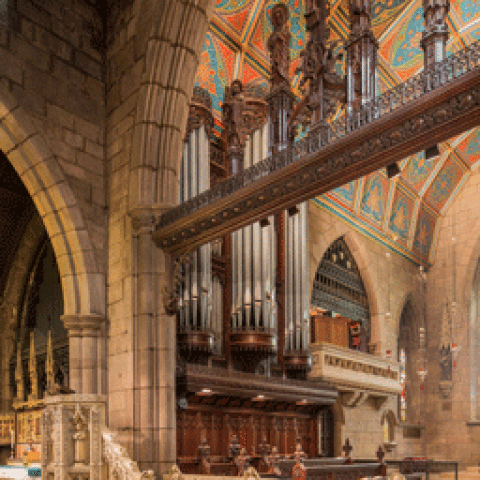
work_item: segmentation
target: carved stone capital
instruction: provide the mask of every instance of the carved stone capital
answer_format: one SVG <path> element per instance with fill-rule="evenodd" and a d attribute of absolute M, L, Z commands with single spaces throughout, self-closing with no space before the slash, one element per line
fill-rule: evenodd
<path fill-rule="evenodd" d="M 63 322 L 65 327 L 68 331 L 69 337 L 88 336 L 98 336 L 101 327 L 105 319 L 103 316 L 94 314 L 86 315 L 77 314 L 79 315 L 66 315 L 60 316 Z"/>
<path fill-rule="evenodd" d="M 132 226 L 136 234 L 151 233 L 154 231 L 157 221 L 161 216 L 169 210 L 175 207 L 175 205 L 162 203 L 146 206 L 142 206 L 134 208 L 129 211 L 129 215 L 132 220 Z"/>

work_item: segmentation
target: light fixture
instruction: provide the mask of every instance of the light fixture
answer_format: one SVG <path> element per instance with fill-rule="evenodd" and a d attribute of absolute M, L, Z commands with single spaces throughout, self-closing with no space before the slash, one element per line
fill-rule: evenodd
<path fill-rule="evenodd" d="M 257 396 L 252 398 L 253 401 L 264 401 L 266 399 L 265 395 L 261 394 L 257 395 Z"/>
<path fill-rule="evenodd" d="M 401 173 L 401 171 L 397 163 L 398 162 L 394 162 L 388 165 L 387 165 L 386 169 L 388 178 L 391 179 L 395 177 Z"/>
<path fill-rule="evenodd" d="M 208 389 L 209 388 L 205 388 L 198 392 L 197 391 L 197 395 L 206 396 L 212 395 L 213 394 L 212 390 Z"/>
<path fill-rule="evenodd" d="M 425 151 L 425 159 L 427 160 L 431 160 L 431 159 L 440 155 L 440 152 L 437 144 L 427 148 Z"/>

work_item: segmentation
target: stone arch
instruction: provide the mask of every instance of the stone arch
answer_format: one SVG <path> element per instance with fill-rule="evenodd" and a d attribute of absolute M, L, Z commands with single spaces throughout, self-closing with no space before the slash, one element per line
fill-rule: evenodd
<path fill-rule="evenodd" d="M 17 320 L 16 313 L 19 309 L 23 291 L 23 287 L 27 281 L 28 273 L 28 269 L 39 246 L 45 234 L 45 230 L 42 223 L 40 216 L 35 215 L 28 224 L 26 230 L 28 233 L 23 236 L 20 244 L 15 254 L 8 276 L 2 298 L 0 310 L 0 318 L 4 319 L 0 324 L 0 373 L 2 380 L 0 387 L 0 409 L 7 410 L 11 399 L 11 395 L 9 389 L 9 361 L 14 352 L 15 332 L 17 325 Z"/>
<path fill-rule="evenodd" d="M 159 204 L 165 208 L 177 204 L 177 178 L 188 109 L 188 103 L 191 95 L 198 62 L 214 4 L 214 0 L 198 0 L 164 1 L 144 0 L 141 5 L 138 1 L 137 28 L 138 35 L 142 35 L 141 31 L 148 31 L 147 37 L 143 39 L 146 59 L 146 66 L 137 101 L 132 154 L 130 166 L 129 199 L 130 211 Z"/>
<path fill-rule="evenodd" d="M 347 228 L 340 228 L 339 224 L 335 224 L 335 227 L 329 230 L 324 234 L 321 242 L 316 242 L 310 241 L 309 244 L 311 249 L 310 254 L 310 280 L 309 284 L 311 289 L 315 278 L 316 270 L 329 246 L 336 240 L 342 236 L 354 258 L 360 273 L 368 299 L 371 321 L 371 343 L 378 343 L 382 337 L 382 325 L 379 319 L 379 305 L 372 271 L 371 270 L 367 249 L 357 233 Z M 311 298 L 311 290 L 309 292 L 309 298 Z"/>
<path fill-rule="evenodd" d="M 104 296 L 104 281 L 95 264 L 92 243 L 74 196 L 57 161 L 39 132 L 33 125 L 25 111 L 5 89 L 0 89 L 0 147 L 15 169 L 30 195 L 40 215 L 54 250 L 61 278 L 65 309 L 64 315 L 93 314 L 104 314 L 105 307 Z"/>

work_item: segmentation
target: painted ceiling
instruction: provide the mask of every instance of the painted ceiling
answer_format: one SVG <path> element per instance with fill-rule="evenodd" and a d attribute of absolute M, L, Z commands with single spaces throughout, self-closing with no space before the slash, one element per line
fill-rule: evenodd
<path fill-rule="evenodd" d="M 480 126 L 439 145 L 440 156 L 427 162 L 422 152 L 401 161 L 402 174 L 390 181 L 382 170 L 332 191 L 316 199 L 317 205 L 330 210 L 357 229 L 390 247 L 416 263 L 427 265 L 432 259 L 439 218 L 451 202 L 454 195 L 480 161 Z M 217 136 L 221 131 L 221 108 L 225 86 L 229 85 L 233 79 L 239 78 L 251 88 L 268 91 L 269 61 L 267 40 L 272 31 L 269 13 L 276 0 L 218 0 L 203 49 L 195 83 L 211 93 Z M 423 67 L 423 53 L 420 47 L 421 32 L 424 28 L 422 0 L 374 0 L 371 26 L 379 43 L 378 58 L 378 92 L 383 92 L 421 71 Z M 447 46 L 447 54 L 451 54 L 480 38 L 480 0 L 452 0 L 448 20 L 450 35 Z M 289 5 L 291 38 L 291 75 L 294 90 L 298 97 L 299 76 L 294 74 L 306 41 L 304 0 L 283 0 Z M 332 39 L 345 40 L 349 34 L 348 0 L 331 0 L 329 22 Z M 336 69 L 344 71 L 340 63 Z"/>

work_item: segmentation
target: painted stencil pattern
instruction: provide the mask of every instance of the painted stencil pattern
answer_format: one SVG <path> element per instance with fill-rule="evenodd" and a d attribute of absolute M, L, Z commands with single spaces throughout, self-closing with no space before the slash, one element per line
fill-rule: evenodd
<path fill-rule="evenodd" d="M 408 242 L 408 237 L 414 204 L 412 199 L 398 189 L 397 189 L 393 203 L 389 224 L 390 229 L 398 238 L 404 242 Z"/>
<path fill-rule="evenodd" d="M 440 211 L 463 176 L 464 172 L 458 164 L 449 157 L 429 188 L 425 196 L 426 200 L 433 206 Z"/>
<path fill-rule="evenodd" d="M 349 205 L 353 205 L 355 192 L 355 182 L 351 182 L 333 190 L 332 194 L 344 203 Z"/>
<path fill-rule="evenodd" d="M 436 217 L 431 214 L 425 209 L 422 207 L 419 212 L 413 245 L 415 251 L 426 260 L 428 259 L 433 238 L 436 220 Z"/>
<path fill-rule="evenodd" d="M 422 187 L 437 163 L 433 160 L 426 161 L 424 152 L 421 152 L 410 157 L 406 166 L 403 170 L 402 173 L 403 178 L 418 192 Z"/>
<path fill-rule="evenodd" d="M 388 193 L 388 180 L 385 178 L 377 174 L 370 177 L 366 180 L 361 203 L 361 211 L 363 215 L 377 223 L 381 223 L 383 219 L 385 210 L 386 196 Z"/>

